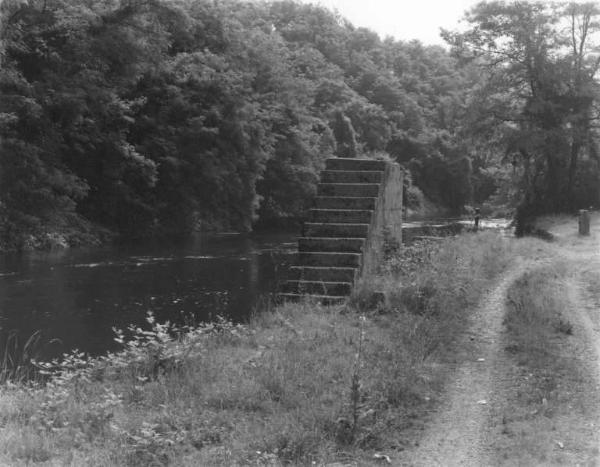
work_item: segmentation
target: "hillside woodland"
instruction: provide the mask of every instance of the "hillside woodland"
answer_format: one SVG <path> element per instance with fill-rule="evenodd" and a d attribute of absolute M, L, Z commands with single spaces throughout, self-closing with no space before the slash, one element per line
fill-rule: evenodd
<path fill-rule="evenodd" d="M 418 210 L 426 200 L 452 213 L 462 213 L 471 205 L 492 209 L 516 209 L 521 220 L 543 212 L 567 211 L 598 204 L 600 182 L 597 142 L 599 53 L 595 42 L 600 12 L 594 4 L 570 4 L 482 2 L 465 15 L 468 28 L 460 33 L 444 31 L 449 48 L 383 38 L 320 6 L 291 1 L 249 2 L 238 0 L 4 0 L 0 2 L 0 247 L 5 250 L 39 247 L 57 235 L 68 244 L 87 243 L 115 236 L 130 238 L 185 235 L 198 229 L 246 231 L 301 218 L 311 199 L 325 159 L 332 156 L 392 158 L 407 171 L 405 194 L 409 208 Z"/>

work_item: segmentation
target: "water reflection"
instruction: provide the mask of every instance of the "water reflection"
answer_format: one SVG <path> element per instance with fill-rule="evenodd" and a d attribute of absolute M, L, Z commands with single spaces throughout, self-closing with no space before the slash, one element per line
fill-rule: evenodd
<path fill-rule="evenodd" d="M 114 348 L 112 328 L 143 323 L 147 311 L 153 311 L 159 320 L 169 320 L 178 322 L 211 320 L 219 314 L 239 322 L 246 319 L 261 297 L 275 291 L 279 279 L 289 263 L 290 254 L 296 250 L 295 234 L 283 234 L 247 236 L 196 237 L 184 245 L 161 245 L 153 244 L 14 255 L 0 257 L 0 349 L 4 348 L 8 334 L 14 330 L 22 342 L 37 330 L 42 330 L 43 356 L 51 357 L 74 348 L 95 354 Z"/>

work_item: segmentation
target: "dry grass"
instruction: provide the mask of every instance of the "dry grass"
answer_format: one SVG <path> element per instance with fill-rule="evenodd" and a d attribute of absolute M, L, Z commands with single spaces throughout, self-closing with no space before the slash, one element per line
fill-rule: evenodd
<path fill-rule="evenodd" d="M 553 361 L 552 350 L 552 344 L 555 338 L 561 334 L 571 335 L 573 326 L 568 320 L 568 310 L 571 305 L 565 279 L 568 273 L 567 267 L 563 262 L 549 266 L 545 266 L 525 274 L 512 285 L 507 296 L 508 308 L 505 323 L 517 349 L 524 360 L 519 362 L 535 368 L 545 368 Z"/>
<path fill-rule="evenodd" d="M 503 409 L 501 431 L 495 446 L 498 453 L 498 465 L 574 465 L 575 459 L 583 464 L 597 455 L 597 449 L 589 444 L 584 433 L 587 429 L 586 418 L 596 416 L 590 405 L 593 394 L 586 394 L 588 388 L 594 386 L 588 365 L 577 346 L 581 338 L 570 318 L 573 306 L 577 306 L 571 299 L 569 279 L 570 272 L 566 262 L 556 262 L 527 273 L 511 286 L 507 299 L 508 308 L 505 323 L 508 332 L 506 349 L 515 363 L 511 386 L 505 390 L 506 405 Z"/>
<path fill-rule="evenodd" d="M 150 334 L 138 334 L 139 343 L 110 358 L 90 361 L 74 356 L 57 366 L 49 385 L 4 384 L 0 396 L 0 464 L 5 465 L 95 465 L 99 466 L 200 465 L 306 465 L 353 461 L 365 466 L 379 463 L 372 458 L 375 452 L 393 453 L 413 444 L 443 387 L 445 374 L 439 371 L 456 336 L 468 326 L 469 310 L 516 254 L 508 240 L 491 233 L 480 233 L 417 247 L 389 260 L 381 276 L 363 287 L 363 291 L 384 287 L 386 303 L 370 309 L 358 294 L 348 307 L 322 307 L 313 303 L 289 304 L 256 316 L 248 326 L 238 327 L 225 323 L 184 334 L 178 339 L 170 339 L 168 330 L 155 324 Z"/>
<path fill-rule="evenodd" d="M 430 355 L 445 354 L 455 337 L 465 330 L 469 322 L 469 312 L 496 277 L 520 254 L 514 242 L 493 232 L 484 232 L 477 234 L 467 234 L 440 241 L 417 243 L 388 260 L 379 276 L 372 278 L 358 286 L 351 304 L 362 313 L 369 312 L 370 298 L 374 290 L 383 291 L 385 300 L 373 309 L 391 317 L 390 327 L 398 325 L 397 332 L 408 353 L 418 360 L 426 360 Z"/>

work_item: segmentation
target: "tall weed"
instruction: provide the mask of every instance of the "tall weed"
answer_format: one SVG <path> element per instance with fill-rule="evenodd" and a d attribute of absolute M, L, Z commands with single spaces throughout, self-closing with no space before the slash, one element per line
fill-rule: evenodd
<path fill-rule="evenodd" d="M 20 342 L 17 332 L 10 332 L 5 338 L 4 347 L 0 364 L 0 384 L 10 381 L 14 382 L 19 381 L 24 382 L 29 380 L 35 376 L 35 367 L 31 365 L 30 361 L 36 357 L 40 342 L 41 332 L 37 331 L 32 334 L 24 343 Z"/>

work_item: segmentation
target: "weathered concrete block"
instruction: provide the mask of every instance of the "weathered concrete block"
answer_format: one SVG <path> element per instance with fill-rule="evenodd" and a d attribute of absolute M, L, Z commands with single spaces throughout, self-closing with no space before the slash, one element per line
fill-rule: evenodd
<path fill-rule="evenodd" d="M 356 171 L 340 170 L 336 171 L 330 170 L 322 171 L 321 180 L 324 183 L 381 183 L 383 174 L 383 171 Z"/>
<path fill-rule="evenodd" d="M 290 280 L 322 281 L 325 282 L 347 282 L 354 283 L 356 277 L 357 269 L 353 267 L 330 267 L 308 266 L 292 266 L 290 269 Z"/>
<path fill-rule="evenodd" d="M 326 170 L 343 170 L 350 171 L 348 170 L 365 171 L 385 171 L 387 162 L 382 160 L 360 159 L 338 158 L 331 158 L 326 160 Z"/>
<path fill-rule="evenodd" d="M 400 244 L 402 237 L 402 206 L 403 174 L 399 165 L 392 162 L 360 159 L 336 158 L 326 160 L 327 170 L 323 172 L 314 209 L 311 210 L 311 221 L 304 224 L 302 236 L 299 240 L 299 250 L 297 261 L 290 271 L 290 278 L 284 287 L 286 292 L 279 295 L 283 299 L 297 299 L 304 295 L 309 295 L 316 299 L 334 303 L 348 295 L 361 274 L 369 273 L 377 269 L 383 260 L 386 242 Z"/>
<path fill-rule="evenodd" d="M 304 235 L 307 237 L 325 237 L 348 238 L 367 238 L 369 227 L 369 223 L 357 223 L 353 224 L 347 223 L 311 223 L 304 223 Z"/>
<path fill-rule="evenodd" d="M 337 267 L 359 267 L 361 263 L 361 253 L 349 253 L 327 252 L 299 252 L 298 257 L 300 264 L 308 266 L 319 266 L 326 267 L 324 266 Z"/>
<path fill-rule="evenodd" d="M 579 235 L 583 235 L 585 236 L 590 235 L 590 214 L 588 210 L 580 210 L 579 213 Z"/>
<path fill-rule="evenodd" d="M 378 184 L 343 183 L 319 183 L 317 188 L 319 196 L 340 197 L 378 197 L 379 193 L 380 185 Z"/>
<path fill-rule="evenodd" d="M 313 209 L 309 212 L 311 213 L 311 218 L 314 222 L 333 223 L 370 223 L 373 211 L 369 210 L 335 210 Z"/>
<path fill-rule="evenodd" d="M 317 197 L 315 200 L 315 207 L 318 209 L 337 209 L 370 210 L 374 210 L 376 205 L 377 198 L 373 197 Z"/>
<path fill-rule="evenodd" d="M 361 275 L 375 271 L 383 261 L 386 242 L 391 242 L 400 245 L 402 241 L 402 214 L 403 192 L 403 172 L 399 165 L 395 163 L 387 162 L 382 183 L 382 191 L 376 206 L 369 230 L 369 234 L 364 249 L 364 254 L 360 274 Z"/>
<path fill-rule="evenodd" d="M 365 240 L 361 238 L 344 238 L 310 237 L 303 237 L 298 239 L 299 251 L 328 252 L 361 252 L 364 246 Z"/>

